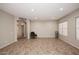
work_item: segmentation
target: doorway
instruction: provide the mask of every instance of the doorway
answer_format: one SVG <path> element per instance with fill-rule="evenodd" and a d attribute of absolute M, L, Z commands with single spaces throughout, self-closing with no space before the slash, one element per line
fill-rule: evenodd
<path fill-rule="evenodd" d="M 25 19 L 21 18 L 22 19 L 17 20 L 17 40 L 20 40 L 28 38 L 27 37 L 27 32 L 26 31 L 27 27 L 26 24 L 27 26 Z"/>
<path fill-rule="evenodd" d="M 22 38 L 24 38 L 24 25 L 21 25 L 21 33 L 22 31 L 21 35 L 22 33 Z"/>

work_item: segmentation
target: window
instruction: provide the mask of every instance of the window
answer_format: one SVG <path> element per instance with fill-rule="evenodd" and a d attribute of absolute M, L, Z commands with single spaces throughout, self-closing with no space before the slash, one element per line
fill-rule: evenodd
<path fill-rule="evenodd" d="M 59 26 L 59 34 L 62 35 L 62 23 L 60 23 Z"/>
<path fill-rule="evenodd" d="M 79 17 L 77 18 L 76 19 L 76 39 L 78 39 L 79 41 Z"/>
<path fill-rule="evenodd" d="M 60 23 L 59 26 L 59 34 L 62 35 L 67 36 L 68 34 L 68 22 L 66 21 L 67 22 Z"/>
<path fill-rule="evenodd" d="M 68 22 L 64 22 L 63 25 L 63 35 L 66 36 L 68 35 Z"/>

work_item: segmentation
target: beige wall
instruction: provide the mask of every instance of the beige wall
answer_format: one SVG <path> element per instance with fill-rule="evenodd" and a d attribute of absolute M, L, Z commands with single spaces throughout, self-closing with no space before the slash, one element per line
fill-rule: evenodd
<path fill-rule="evenodd" d="M 55 32 L 57 29 L 57 22 L 55 21 L 31 21 L 31 31 L 33 31 L 37 34 L 39 38 L 54 38 L 55 36 Z"/>
<path fill-rule="evenodd" d="M 75 27 L 75 18 L 79 16 L 79 9 L 70 14 L 65 17 L 64 17 L 58 21 L 60 23 L 66 21 L 68 21 L 68 36 L 67 37 L 60 35 L 60 39 L 61 39 L 70 44 L 74 46 L 75 47 L 79 48 L 79 40 L 77 40 L 75 34 L 76 34 Z"/>
<path fill-rule="evenodd" d="M 15 17 L 5 12 L 0 10 L 0 48 L 2 48 L 16 41 L 17 41 L 16 36 L 16 22 Z"/>

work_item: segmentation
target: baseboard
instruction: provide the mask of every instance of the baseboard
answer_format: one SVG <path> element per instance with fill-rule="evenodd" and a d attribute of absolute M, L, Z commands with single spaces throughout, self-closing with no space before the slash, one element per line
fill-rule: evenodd
<path fill-rule="evenodd" d="M 17 41 L 18 40 L 13 40 L 15 41 L 12 41 L 8 43 L 1 46 L 0 45 L 0 49 L 1 49 Z"/>
<path fill-rule="evenodd" d="M 68 40 L 61 39 L 59 39 L 63 41 L 76 48 L 79 49 L 79 47 L 75 45 L 74 44 L 67 41 Z"/>
<path fill-rule="evenodd" d="M 37 37 L 37 39 L 55 39 L 55 37 Z"/>

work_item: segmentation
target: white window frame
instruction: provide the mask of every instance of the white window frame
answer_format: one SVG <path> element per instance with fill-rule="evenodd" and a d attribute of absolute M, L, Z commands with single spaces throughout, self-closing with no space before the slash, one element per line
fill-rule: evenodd
<path fill-rule="evenodd" d="M 59 23 L 59 34 L 64 36 L 68 36 L 68 21 L 64 21 L 66 22 Z M 65 24 L 66 24 L 66 25 L 65 26 Z"/>
<path fill-rule="evenodd" d="M 63 27 L 61 22 L 59 25 L 59 34 L 62 35 L 63 34 L 62 30 L 63 32 L 62 27 Z"/>
<path fill-rule="evenodd" d="M 75 31 L 76 29 L 75 33 L 77 33 L 75 35 L 77 36 L 75 36 L 77 41 L 78 39 L 79 41 L 79 17 L 76 17 L 75 26 Z"/>
<path fill-rule="evenodd" d="M 64 36 L 68 36 L 68 22 L 66 21 L 64 22 L 63 23 L 63 34 Z"/>

